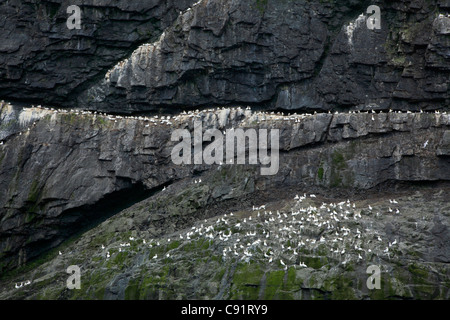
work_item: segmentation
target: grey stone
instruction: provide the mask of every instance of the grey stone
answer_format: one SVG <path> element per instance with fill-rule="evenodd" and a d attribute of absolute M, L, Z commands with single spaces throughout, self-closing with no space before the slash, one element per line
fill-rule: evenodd
<path fill-rule="evenodd" d="M 378 3 L 384 10 L 381 30 L 369 30 L 366 26 L 366 8 L 362 3 L 341 1 L 309 1 L 305 2 L 212 0 L 193 5 L 195 0 L 131 3 L 127 1 L 80 3 L 83 17 L 81 30 L 69 30 L 65 23 L 68 16 L 64 9 L 70 4 L 65 0 L 47 2 L 33 6 L 17 0 L 5 2 L 0 6 L 5 31 L 0 37 L 0 96 L 9 100 L 30 101 L 68 108 L 78 108 L 123 113 L 204 107 L 209 105 L 260 104 L 267 108 L 294 110 L 361 109 L 377 103 L 378 109 L 425 110 L 443 109 L 449 106 L 449 67 L 448 18 L 446 13 L 436 16 L 442 5 L 436 0 L 419 7 L 405 0 Z"/>
<path fill-rule="evenodd" d="M 210 175 L 209 188 L 191 192 L 195 198 L 192 202 L 181 204 L 171 209 L 176 216 L 181 217 L 213 203 L 237 198 L 278 185 L 328 188 L 369 189 L 390 181 L 450 181 L 450 164 L 439 157 L 447 149 L 450 120 L 448 114 L 428 113 L 368 113 L 297 115 L 276 115 L 246 112 L 240 109 L 221 110 L 197 113 L 204 117 L 203 130 L 223 127 L 227 118 L 227 125 L 236 128 L 278 128 L 280 132 L 280 170 L 275 176 L 261 176 L 259 166 L 249 165 L 229 166 L 184 165 L 178 166 L 172 162 L 170 155 L 175 142 L 170 141 L 171 133 L 175 128 L 188 128 L 193 131 L 193 118 L 187 115 L 172 119 L 172 126 L 142 120 L 89 114 L 61 113 L 38 109 L 17 111 L 13 108 L 4 108 L 1 118 L 11 122 L 31 113 L 36 121 L 7 137 L 0 149 L 0 187 L 7 192 L 0 193 L 0 246 L 4 261 L 10 261 L 12 267 L 18 262 L 16 254 L 20 249 L 25 249 L 27 260 L 60 243 L 68 236 L 91 221 L 111 214 L 127 202 L 137 201 L 138 197 L 147 197 L 168 185 L 178 185 L 178 180 L 191 179 L 200 173 L 205 182 Z M 151 216 L 149 221 L 162 221 L 168 209 Z"/>
<path fill-rule="evenodd" d="M 449 156 L 450 154 L 450 131 L 445 131 L 439 145 L 437 150 L 436 153 L 439 156 Z"/>

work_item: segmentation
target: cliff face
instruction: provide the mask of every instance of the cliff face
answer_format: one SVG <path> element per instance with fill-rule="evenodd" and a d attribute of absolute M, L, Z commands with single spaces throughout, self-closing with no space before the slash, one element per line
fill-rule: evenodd
<path fill-rule="evenodd" d="M 230 1 L 214 0 L 195 2 L 187 1 L 154 1 L 131 4 L 127 1 L 98 1 L 78 3 L 82 11 L 82 29 L 70 31 L 66 26 L 68 1 L 47 1 L 37 4 L 26 1 L 8 1 L 0 6 L 5 30 L 2 34 L 0 52 L 1 70 L 0 95 L 4 98 L 36 103 L 86 108 L 120 113 L 165 108 L 195 108 L 208 105 L 239 104 L 265 104 L 273 108 L 298 109 L 364 108 L 371 104 L 378 109 L 437 109 L 448 106 L 450 57 L 449 50 L 450 21 L 448 1 L 290 1 L 260 0 Z M 373 3 L 381 8 L 381 29 L 369 30 L 366 25 L 367 9 Z"/>
<path fill-rule="evenodd" d="M 30 270 L 0 281 L 0 298 L 5 299 L 271 299 L 449 299 L 449 246 L 448 219 L 449 215 L 448 186 L 417 187 L 402 194 L 390 192 L 378 197 L 330 202 L 327 197 L 310 194 L 292 195 L 292 189 L 277 188 L 265 196 L 253 194 L 238 201 L 229 200 L 218 206 L 207 206 L 205 211 L 198 208 L 204 205 L 212 187 L 210 179 L 205 184 L 203 175 L 201 182 L 185 184 L 182 188 L 169 187 L 162 192 L 123 211 L 47 256 L 45 260 Z M 81 266 L 81 289 L 69 290 L 66 286 L 68 275 L 66 271 L 68 265 Z M 367 284 L 369 266 L 378 266 L 380 270 L 380 287 L 370 289 Z"/>
<path fill-rule="evenodd" d="M 82 9 L 82 29 L 70 31 L 66 26 L 68 1 L 8 1 L 0 4 L 0 23 L 5 31 L 0 36 L 0 98 L 7 100 L 0 103 L 0 275 L 0 298 L 305 298 L 449 298 L 449 254 L 450 107 L 450 3 L 446 1 L 298 1 L 270 0 L 136 1 L 69 1 Z M 258 132 L 257 164 L 235 164 L 238 156 L 226 157 L 226 136 L 240 129 Z M 188 135 L 188 149 L 195 160 L 197 150 L 223 146 L 223 163 L 175 164 L 173 150 L 179 143 L 171 138 L 175 131 Z M 60 286 L 62 264 L 84 264 L 91 279 L 85 290 L 74 294 Z M 384 280 L 386 290 L 378 295 L 361 288 L 362 280 L 354 283 L 348 279 L 360 278 L 369 264 L 380 264 L 391 278 Z M 277 130 L 278 149 L 270 142 L 271 163 L 261 164 L 266 147 L 261 142 L 261 129 Z M 367 7 L 374 3 L 381 8 L 381 29 L 367 29 Z M 279 236 L 271 245 L 278 264 L 268 264 L 264 238 L 269 233 Z M 221 132 L 222 142 L 206 140 L 196 144 L 197 133 Z M 31 278 L 34 285 L 14 292 L 12 281 L 23 282 L 13 274 Z M 266 204 L 279 221 L 261 219 L 266 210 L 251 210 Z M 206 286 L 195 286 L 203 269 L 211 270 L 204 275 Z M 292 201 L 296 193 L 309 195 L 301 201 Z M 229 220 L 240 227 L 226 225 L 231 210 L 237 215 Z M 286 222 L 299 218 L 298 230 Z M 394 206 L 390 196 L 401 198 L 402 203 Z M 47 256 L 54 250 L 63 250 L 62 256 Z M 199 238 L 189 240 L 193 225 Z M 213 218 L 223 225 L 211 230 Z M 261 174 L 271 165 L 274 174 Z M 290 262 L 285 269 L 278 261 Z"/>
<path fill-rule="evenodd" d="M 189 7 L 195 1 L 191 0 L 173 1 L 115 1 L 107 0 L 69 1 L 65 0 L 33 1 L 11 0 L 0 3 L 0 24 L 2 31 L 0 38 L 0 96 L 4 99 L 22 101 L 35 104 L 67 105 L 74 97 L 119 60 L 127 56 L 133 48 L 142 43 L 156 40 L 165 28 L 169 26 L 178 16 L 180 11 Z M 67 8 L 71 5 L 79 5 L 82 9 L 82 29 L 69 30 L 66 24 L 68 17 Z"/>
<path fill-rule="evenodd" d="M 200 207 L 224 199 L 240 197 L 258 190 L 271 190 L 277 186 L 313 188 L 341 188 L 365 190 L 374 188 L 390 181 L 450 181 L 449 142 L 450 115 L 437 113 L 360 113 L 297 115 L 285 116 L 240 109 L 227 109 L 180 115 L 169 119 L 138 117 L 127 118 L 95 114 L 88 112 L 67 112 L 54 110 L 26 109 L 14 114 L 14 108 L 4 105 L 2 118 L 10 119 L 1 125 L 11 128 L 16 124 L 16 131 L 10 130 L 0 150 L 1 188 L 8 191 L 0 195 L 2 211 L 1 238 L 2 260 L 14 267 L 23 263 L 47 249 L 57 245 L 70 235 L 98 218 L 107 217 L 123 205 L 167 186 L 216 170 L 217 165 L 176 165 L 170 156 L 177 142 L 170 141 L 173 130 L 188 128 L 194 137 L 194 119 L 202 122 L 203 132 L 214 128 L 223 131 L 230 128 L 280 129 L 279 164 L 275 175 L 262 175 L 259 166 L 249 165 L 228 165 L 224 154 L 223 181 L 211 180 L 211 193 L 203 196 L 206 200 Z M 114 203 L 120 197 L 123 204 Z"/>
<path fill-rule="evenodd" d="M 264 103 L 274 108 L 289 109 L 329 109 L 366 108 L 369 104 L 378 109 L 434 109 L 448 106 L 449 87 L 448 74 L 450 66 L 449 47 L 450 18 L 438 14 L 449 9 L 442 2 L 375 1 L 382 9 L 382 29 L 368 30 L 366 21 L 369 15 L 365 13 L 370 3 L 366 1 L 204 1 L 186 12 L 153 44 L 141 46 L 127 59 L 111 70 L 100 84 L 89 89 L 81 97 L 81 102 L 110 111 L 117 111 L 117 105 L 126 105 L 131 110 L 148 110 L 156 107 L 199 106 L 211 104 Z"/>

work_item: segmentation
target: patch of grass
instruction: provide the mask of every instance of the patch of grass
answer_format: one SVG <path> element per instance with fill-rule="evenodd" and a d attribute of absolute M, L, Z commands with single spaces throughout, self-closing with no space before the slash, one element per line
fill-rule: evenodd
<path fill-rule="evenodd" d="M 339 187 L 341 186 L 348 187 L 352 185 L 354 180 L 353 173 L 349 170 L 347 162 L 346 155 L 352 155 L 351 147 L 350 145 L 350 150 L 346 151 L 347 150 L 339 150 L 341 151 L 336 150 L 332 153 L 331 157 L 330 180 L 330 187 Z"/>
<path fill-rule="evenodd" d="M 36 178 L 35 180 L 33 180 L 27 200 L 28 202 L 35 203 L 38 201 L 39 197 L 39 182 Z"/>
<path fill-rule="evenodd" d="M 273 271 L 266 274 L 266 286 L 264 294 L 264 299 L 265 299 L 269 300 L 278 298 L 278 294 L 283 285 L 283 281 L 285 274 L 286 273 L 282 270 L 278 270 L 280 271 Z"/>
<path fill-rule="evenodd" d="M 112 273 L 108 270 L 102 269 L 93 271 L 91 274 L 82 275 L 81 282 L 81 288 L 79 289 L 70 290 L 71 295 L 70 300 L 80 300 L 84 299 L 88 300 L 95 299 L 103 299 L 105 292 L 105 288 L 110 280 Z"/>
<path fill-rule="evenodd" d="M 324 168 L 322 167 L 321 166 L 318 170 L 318 178 L 321 180 L 323 180 L 324 172 Z"/>
<path fill-rule="evenodd" d="M 219 267 L 219 268 L 216 274 L 215 274 L 213 279 L 218 282 L 220 282 L 222 279 L 226 271 L 226 268 L 224 267 Z"/>
<path fill-rule="evenodd" d="M 139 288 L 139 299 L 147 299 L 156 300 L 162 298 L 166 298 L 171 293 L 168 290 L 167 281 L 169 274 L 170 270 L 168 264 L 162 268 L 158 270 L 142 270 L 139 278 L 142 279 Z M 134 289 L 130 289 L 129 295 L 131 295 Z"/>
<path fill-rule="evenodd" d="M 206 252 L 209 248 L 211 244 L 209 240 L 205 239 L 200 239 L 196 241 L 192 241 L 188 243 L 182 244 L 184 245 L 180 247 L 180 251 L 181 250 L 188 252 L 194 252 L 197 254 L 201 252 Z"/>
<path fill-rule="evenodd" d="M 167 250 L 171 250 L 175 249 L 179 247 L 181 243 L 180 241 L 174 241 L 170 242 L 167 246 Z"/>
<path fill-rule="evenodd" d="M 122 269 L 125 267 L 127 259 L 129 255 L 129 252 L 127 251 L 123 251 L 121 252 L 117 252 L 107 263 L 107 267 L 110 268 L 114 266 L 120 268 L 118 269 Z M 113 255 L 112 250 L 110 250 L 111 255 Z"/>
<path fill-rule="evenodd" d="M 386 285 L 385 277 L 383 275 L 380 279 L 380 289 L 377 289 L 369 290 L 369 295 L 370 299 L 375 300 L 382 300 L 386 299 L 386 295 L 385 291 Z"/>
<path fill-rule="evenodd" d="M 356 299 L 353 288 L 353 280 L 340 276 L 342 277 L 337 277 L 331 280 L 331 286 L 333 287 L 332 294 L 331 298 L 334 300 L 349 300 Z"/>
<path fill-rule="evenodd" d="M 409 271 L 415 279 L 419 282 L 424 282 L 425 280 L 428 276 L 428 272 L 417 265 L 413 263 L 414 264 L 410 264 L 408 268 Z"/>
<path fill-rule="evenodd" d="M 231 293 L 232 299 L 249 299 L 256 300 L 258 297 L 259 290 L 261 279 L 264 273 L 259 265 L 255 263 L 248 264 L 239 264 L 234 273 L 232 282 Z"/>
<path fill-rule="evenodd" d="M 344 155 L 341 153 L 337 151 L 334 151 L 332 155 L 332 164 L 338 167 L 344 167 L 345 161 Z"/>
<path fill-rule="evenodd" d="M 27 224 L 33 221 L 37 216 L 37 214 L 33 212 L 27 212 L 25 216 L 25 223 Z"/>
<path fill-rule="evenodd" d="M 307 266 L 315 269 L 319 269 L 323 266 L 329 263 L 327 257 L 303 257 L 302 259 Z"/>
<path fill-rule="evenodd" d="M 289 297 L 287 297 L 287 299 L 291 299 L 292 297 L 292 293 L 299 290 L 301 287 L 302 282 L 303 284 L 303 279 L 297 278 L 296 273 L 296 268 L 292 267 L 288 269 L 287 274 L 283 279 L 285 280 L 283 283 L 282 287 L 283 291 L 288 292 L 289 292 Z"/>
<path fill-rule="evenodd" d="M 413 264 L 409 265 L 408 270 L 411 275 L 411 280 L 414 287 L 415 296 L 419 299 L 431 299 L 435 298 L 439 295 L 439 291 L 436 286 L 429 282 L 429 271 L 424 268 L 417 265 L 413 263 Z"/>
<path fill-rule="evenodd" d="M 76 122 L 78 117 L 73 113 L 66 113 L 68 114 L 64 114 L 61 116 L 61 120 L 68 123 L 73 124 Z"/>
<path fill-rule="evenodd" d="M 264 14 L 265 11 L 268 3 L 268 0 L 256 0 L 256 8 L 261 12 L 259 13 Z"/>
<path fill-rule="evenodd" d="M 138 300 L 140 297 L 140 283 L 138 279 L 133 279 L 129 281 L 128 285 L 125 290 L 125 300 Z"/>
<path fill-rule="evenodd" d="M 332 154 L 332 159 L 331 174 L 330 183 L 331 187 L 337 187 L 341 185 L 342 183 L 341 171 L 345 169 L 347 166 L 345 160 L 345 159 L 342 153 L 335 150 Z"/>
<path fill-rule="evenodd" d="M 97 117 L 96 120 L 96 124 L 100 125 L 101 126 L 106 126 L 108 124 L 107 120 L 106 120 L 102 117 Z"/>
<path fill-rule="evenodd" d="M 6 153 L 1 152 L 0 155 L 0 167 L 6 155 Z"/>

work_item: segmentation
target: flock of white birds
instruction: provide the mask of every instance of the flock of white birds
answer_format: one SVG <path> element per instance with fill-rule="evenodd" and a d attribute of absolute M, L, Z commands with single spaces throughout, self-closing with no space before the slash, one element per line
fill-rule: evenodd
<path fill-rule="evenodd" d="M 268 205 L 254 206 L 250 212 L 236 214 L 230 213 L 219 217 L 203 220 L 189 229 L 156 239 L 147 239 L 130 236 L 125 242 L 116 241 L 107 245 L 102 244 L 98 252 L 106 261 L 123 252 L 135 253 L 142 250 L 159 247 L 158 253 L 148 258 L 151 263 L 175 256 L 181 257 L 178 251 L 184 244 L 201 240 L 210 242 L 210 248 L 225 262 L 232 260 L 248 263 L 251 261 L 270 264 L 274 267 L 286 270 L 290 267 L 301 268 L 308 268 L 307 260 L 311 257 L 326 257 L 329 265 L 345 265 L 349 263 L 368 263 L 378 258 L 390 259 L 395 253 L 395 247 L 400 244 L 397 238 L 391 242 L 371 227 L 376 219 L 382 219 L 384 215 L 399 215 L 398 201 L 391 199 L 383 205 L 378 205 L 376 209 L 371 206 L 358 208 L 349 200 L 336 203 L 323 203 L 319 206 L 315 204 L 319 202 L 314 194 L 295 195 L 289 210 L 270 210 Z M 15 290 L 30 285 L 32 280 L 15 283 Z M 179 245 L 172 249 L 168 245 L 173 241 L 178 241 Z M 170 263 L 169 259 L 161 262 Z M 64 254 L 59 250 L 59 256 Z"/>
<path fill-rule="evenodd" d="M 223 261 L 236 260 L 244 262 L 254 261 L 271 264 L 286 270 L 290 267 L 307 268 L 307 258 L 320 256 L 327 257 L 329 262 L 333 261 L 344 266 L 350 262 L 361 263 L 371 261 L 373 255 L 390 259 L 394 253 L 393 249 L 398 245 L 398 238 L 391 241 L 385 239 L 376 231 L 368 226 L 367 219 L 363 222 L 362 211 L 372 219 L 380 218 L 385 214 L 393 215 L 400 214 L 399 209 L 395 207 L 397 200 L 390 200 L 384 211 L 380 209 L 376 210 L 370 206 L 363 209 L 357 209 L 349 200 L 337 203 L 323 203 L 319 206 L 313 205 L 314 194 L 294 197 L 295 202 L 290 212 L 266 209 L 266 205 L 252 208 L 250 215 L 243 217 L 230 213 L 214 219 L 205 220 L 189 229 L 157 240 L 153 239 L 139 239 L 135 237 L 130 237 L 128 242 L 107 246 L 101 245 L 101 251 L 104 258 L 109 260 L 115 254 L 129 250 L 135 251 L 136 247 L 132 248 L 131 242 L 137 242 L 137 248 L 146 248 L 161 247 L 160 254 L 156 254 L 150 257 L 151 261 L 173 257 L 184 243 L 201 240 L 210 241 L 210 247 L 216 248 L 216 254 L 221 256 Z M 174 240 L 179 241 L 179 245 L 175 249 L 170 249 L 169 244 Z M 217 253 L 217 247 L 222 251 Z"/>
<path fill-rule="evenodd" d="M 189 229 L 156 239 L 148 239 L 130 236 L 125 242 L 116 241 L 107 245 L 102 244 L 98 254 L 108 261 L 121 252 L 137 253 L 139 251 L 159 247 L 158 253 L 149 258 L 149 263 L 170 263 L 170 260 L 163 260 L 175 256 L 182 257 L 178 250 L 185 244 L 201 240 L 210 242 L 209 248 L 214 248 L 213 252 L 225 262 L 232 260 L 247 263 L 253 261 L 286 270 L 291 267 L 298 268 L 308 268 L 307 260 L 311 257 L 327 257 L 327 264 L 332 266 L 345 265 L 349 263 L 368 263 L 378 258 L 391 259 L 395 253 L 395 247 L 399 245 L 398 238 L 391 241 L 380 234 L 371 226 L 376 219 L 382 219 L 384 215 L 400 215 L 396 200 L 392 199 L 382 205 L 378 205 L 377 209 L 370 207 L 358 208 L 349 200 L 336 203 L 323 203 L 319 206 L 314 204 L 318 202 L 316 195 L 295 195 L 290 210 L 270 210 L 268 205 L 254 206 L 250 212 L 237 214 L 231 213 L 219 217 L 203 220 Z M 32 283 L 30 280 L 15 283 L 15 289 L 19 289 Z M 169 244 L 174 241 L 179 241 L 178 245 L 171 249 Z M 59 250 L 59 256 L 64 254 Z"/>
<path fill-rule="evenodd" d="M 102 112 L 73 109 L 61 109 L 37 105 L 33 105 L 29 108 L 23 108 L 21 114 L 28 114 L 23 118 L 32 119 L 31 115 L 37 117 L 28 124 L 30 125 L 23 124 L 24 129 L 17 134 L 21 135 L 27 132 L 36 124 L 38 120 L 46 115 L 69 114 L 80 116 L 87 115 L 91 116 L 93 121 L 99 118 L 112 123 L 117 123 L 123 120 L 133 120 L 143 122 L 146 128 L 151 126 L 166 125 L 171 126 L 177 123 L 185 123 L 191 120 L 197 119 L 199 120 L 214 114 L 220 122 L 226 122 L 230 114 L 234 114 L 235 117 L 244 115 L 247 122 L 251 123 L 255 122 L 259 124 L 266 121 L 286 121 L 290 123 L 300 123 L 304 119 L 321 113 L 316 112 L 312 113 L 292 113 L 261 111 L 257 111 L 253 112 L 249 106 L 244 109 L 240 107 L 220 108 L 213 108 L 202 110 L 195 110 L 183 111 L 175 116 L 167 115 L 156 115 L 150 116 L 136 115 L 126 116 L 109 114 Z M 385 110 L 376 111 L 372 109 L 371 111 L 350 111 L 345 113 L 356 114 L 372 114 L 371 119 L 375 121 L 374 115 L 383 113 L 412 114 L 425 113 L 422 110 L 418 112 Z M 448 117 L 447 121 L 450 121 L 450 114 L 445 111 L 436 110 L 432 112 L 438 117 L 442 116 Z M 340 114 L 337 110 L 332 114 Z M 3 145 L 5 141 L 0 141 L 0 145 Z M 0 104 L 5 105 L 4 100 Z M 331 114 L 331 110 L 326 113 Z M 11 106 L 7 102 L 6 105 Z"/>

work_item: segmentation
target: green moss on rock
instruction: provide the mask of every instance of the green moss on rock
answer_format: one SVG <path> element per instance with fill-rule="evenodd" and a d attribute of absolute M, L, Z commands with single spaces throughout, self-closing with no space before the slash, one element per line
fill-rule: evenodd
<path fill-rule="evenodd" d="M 254 263 L 249 264 L 245 264 L 239 263 L 234 273 L 232 281 L 231 292 L 231 299 L 251 299 L 253 300 L 258 299 L 259 292 L 261 280 L 264 274 L 264 272 L 258 264 Z"/>

